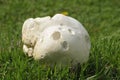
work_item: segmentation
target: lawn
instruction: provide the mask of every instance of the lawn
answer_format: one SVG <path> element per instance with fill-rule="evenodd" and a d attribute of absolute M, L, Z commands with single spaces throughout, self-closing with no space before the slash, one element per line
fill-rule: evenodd
<path fill-rule="evenodd" d="M 0 80 L 78 80 L 109 80 L 120 80 L 120 4 L 119 0 L 0 0 Z M 91 48 L 90 55 L 89 59 L 87 63 L 81 65 L 81 69 L 76 71 L 70 72 L 69 70 L 69 66 L 63 67 L 61 68 L 56 66 L 50 67 L 45 63 L 40 62 L 42 61 L 36 61 L 24 55 L 22 48 L 21 34 L 22 26 L 24 22 L 27 18 L 33 17 L 33 18 L 45 16 L 52 16 L 57 13 L 61 13 L 63 12 L 67 12 L 69 16 L 73 17 L 80 21 L 84 26 L 88 32 L 90 36 L 91 40 Z"/>

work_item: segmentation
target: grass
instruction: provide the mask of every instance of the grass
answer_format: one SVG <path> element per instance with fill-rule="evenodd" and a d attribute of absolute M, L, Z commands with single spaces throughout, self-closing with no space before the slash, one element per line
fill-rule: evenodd
<path fill-rule="evenodd" d="M 120 10 L 120 5 L 119 0 L 58 0 L 54 1 L 50 0 L 0 0 L 0 80 L 53 80 L 76 80 L 78 79 L 83 80 L 87 79 L 88 80 L 120 80 L 120 14 L 119 16 Z M 68 12 L 68 15 L 73 17 L 80 21 L 85 27 L 89 33 L 90 34 L 92 47 L 91 48 L 90 57 L 87 63 L 81 65 L 81 70 L 79 70 L 75 72 L 69 72 L 69 67 L 60 68 L 60 67 L 55 66 L 52 68 L 48 67 L 46 63 L 42 63 L 39 61 L 35 61 L 31 58 L 29 58 L 25 56 L 22 50 L 21 33 L 22 26 L 24 21 L 28 18 L 32 17 L 34 18 L 39 16 L 40 17 L 49 15 L 52 16 L 57 13 L 61 13 L 62 12 Z"/>

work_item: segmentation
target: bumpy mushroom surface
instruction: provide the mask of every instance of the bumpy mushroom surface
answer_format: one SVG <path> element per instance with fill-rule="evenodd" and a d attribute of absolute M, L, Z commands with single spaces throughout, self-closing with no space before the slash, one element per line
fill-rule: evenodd
<path fill-rule="evenodd" d="M 81 63 L 81 64 L 87 61 L 89 57 L 90 45 L 90 41 L 88 33 L 81 23 L 79 22 L 75 19 L 71 17 L 60 14 L 56 14 L 55 16 L 51 17 L 47 16 L 47 17 L 38 18 L 32 19 L 34 18 L 30 18 L 25 21 L 23 25 L 22 32 L 22 39 L 24 46 L 23 44 L 23 49 L 24 53 L 28 55 L 28 56 L 32 56 L 34 59 L 39 60 L 43 60 L 47 62 L 52 62 L 54 63 L 59 62 L 64 64 L 72 62 L 73 64 L 77 63 Z"/>

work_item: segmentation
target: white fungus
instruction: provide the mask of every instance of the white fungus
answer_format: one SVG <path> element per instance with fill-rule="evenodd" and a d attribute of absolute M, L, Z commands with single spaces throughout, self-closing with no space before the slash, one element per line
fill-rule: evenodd
<path fill-rule="evenodd" d="M 28 55 L 28 56 L 32 56 L 33 58 L 37 60 L 41 60 L 41 59 L 46 61 L 55 63 L 59 62 L 64 64 L 69 63 L 72 61 L 73 64 L 80 63 L 82 64 L 83 63 L 87 61 L 89 57 L 90 45 L 90 41 L 88 33 L 84 27 L 83 28 L 82 24 L 75 19 L 71 17 L 60 14 L 56 14 L 55 16 L 51 17 L 47 16 L 47 17 L 38 18 L 32 19 L 34 18 L 30 18 L 25 21 L 23 25 L 22 32 L 22 39 L 24 46 L 23 44 L 23 49 L 24 53 Z"/>

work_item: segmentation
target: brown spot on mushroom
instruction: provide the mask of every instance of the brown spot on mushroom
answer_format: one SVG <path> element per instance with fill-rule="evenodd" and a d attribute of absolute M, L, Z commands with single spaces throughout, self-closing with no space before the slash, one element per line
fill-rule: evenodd
<path fill-rule="evenodd" d="M 89 50 L 90 48 L 90 39 L 88 35 L 85 35 L 85 40 L 88 46 L 87 46 Z"/>
<path fill-rule="evenodd" d="M 60 25 L 61 26 L 63 26 L 62 22 Z"/>
<path fill-rule="evenodd" d="M 68 50 L 68 45 L 67 41 L 63 41 L 61 44 L 64 49 L 67 50 Z"/>
<path fill-rule="evenodd" d="M 61 36 L 60 32 L 57 31 L 53 33 L 52 36 L 53 39 L 56 40 L 60 39 Z"/>
<path fill-rule="evenodd" d="M 85 39 L 88 44 L 89 42 L 89 36 L 85 35 Z"/>
<path fill-rule="evenodd" d="M 70 29 L 67 30 L 73 35 L 75 35 L 75 32 Z"/>

